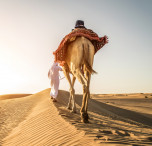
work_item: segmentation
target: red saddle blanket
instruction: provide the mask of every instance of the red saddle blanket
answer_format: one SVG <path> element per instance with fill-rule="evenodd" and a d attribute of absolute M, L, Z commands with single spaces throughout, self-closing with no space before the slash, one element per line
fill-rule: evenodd
<path fill-rule="evenodd" d="M 89 29 L 82 28 L 78 28 L 76 29 L 75 29 L 70 33 L 64 37 L 59 46 L 57 50 L 54 52 L 53 53 L 55 56 L 55 61 L 60 63 L 62 65 L 64 64 L 66 53 L 66 48 L 68 47 L 66 47 L 68 44 L 69 43 L 72 41 L 74 41 L 76 37 L 81 36 L 85 37 L 91 41 L 95 48 L 95 53 L 99 50 L 107 43 L 108 43 L 107 36 L 102 37 L 98 37 L 98 35 L 96 33 Z"/>

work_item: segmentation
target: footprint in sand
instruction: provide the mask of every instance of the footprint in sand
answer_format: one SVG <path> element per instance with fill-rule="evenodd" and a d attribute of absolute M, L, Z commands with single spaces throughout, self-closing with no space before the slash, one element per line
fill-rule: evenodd
<path fill-rule="evenodd" d="M 121 136 L 130 136 L 130 134 L 128 132 L 119 130 L 118 132 L 116 129 L 116 133 Z"/>
<path fill-rule="evenodd" d="M 152 141 L 152 137 L 150 137 L 146 138 L 150 141 Z"/>
<path fill-rule="evenodd" d="M 106 134 L 112 134 L 112 132 L 108 130 L 99 130 L 99 132 Z"/>
<path fill-rule="evenodd" d="M 125 136 L 131 136 L 131 134 L 127 133 L 129 132 L 118 130 L 99 130 L 100 133 L 109 134 L 110 136 L 110 134 L 114 135 Z M 132 133 L 132 135 L 133 135 L 133 134 Z"/>

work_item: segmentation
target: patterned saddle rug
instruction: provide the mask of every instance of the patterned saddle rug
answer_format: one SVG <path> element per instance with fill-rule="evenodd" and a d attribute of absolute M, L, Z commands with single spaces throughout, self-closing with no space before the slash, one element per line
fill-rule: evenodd
<path fill-rule="evenodd" d="M 57 50 L 54 52 L 53 53 L 55 56 L 55 61 L 60 63 L 60 65 L 63 65 L 65 60 L 66 53 L 66 49 L 67 47 L 65 46 L 69 45 L 67 44 L 75 40 L 77 36 L 78 37 L 81 36 L 85 37 L 91 41 L 95 48 L 95 53 L 99 50 L 107 43 L 108 43 L 107 36 L 102 37 L 98 37 L 98 35 L 96 33 L 89 29 L 82 28 L 79 28 L 75 29 L 70 33 L 64 37 L 59 46 Z"/>

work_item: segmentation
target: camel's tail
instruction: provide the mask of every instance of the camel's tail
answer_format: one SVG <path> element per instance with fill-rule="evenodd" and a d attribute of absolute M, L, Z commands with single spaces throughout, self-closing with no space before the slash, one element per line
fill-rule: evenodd
<path fill-rule="evenodd" d="M 86 67 L 86 69 L 90 74 L 94 74 L 94 73 L 97 74 L 97 72 L 95 70 L 93 70 L 92 65 L 89 62 L 88 60 L 91 54 L 92 55 L 92 54 L 89 53 L 90 51 L 89 51 L 89 45 L 87 45 L 87 48 L 84 47 L 84 45 L 83 45 L 83 52 L 84 52 L 84 63 Z M 88 50 L 87 52 L 85 50 Z M 93 55 L 94 55 L 94 54 Z"/>
<path fill-rule="evenodd" d="M 98 73 L 94 70 L 93 69 L 89 63 L 87 59 L 84 59 L 84 63 L 88 72 L 91 74 L 95 74 L 93 73 L 97 74 Z"/>

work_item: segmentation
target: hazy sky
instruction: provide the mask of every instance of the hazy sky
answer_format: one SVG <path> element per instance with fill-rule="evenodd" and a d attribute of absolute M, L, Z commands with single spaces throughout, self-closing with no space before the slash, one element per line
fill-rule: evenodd
<path fill-rule="evenodd" d="M 35 93 L 50 87 L 49 81 L 47 77 L 48 70 L 53 62 L 53 53 L 57 48 L 63 37 L 69 33 L 74 27 L 76 19 L 83 19 L 86 27 L 92 29 L 100 36 L 108 35 L 109 39 L 109 44 L 105 45 L 102 49 L 97 52 L 94 59 L 94 64 L 93 68 L 99 73 L 97 75 L 93 75 L 91 81 L 91 93 L 121 93 L 144 92 L 152 92 L 152 0 L 59 0 L 0 0 L 0 94 L 15 93 Z M 69 90 L 69 86 L 65 78 L 60 82 L 60 89 Z M 82 86 L 77 81 L 75 86 L 77 94 L 82 92 Z M 60 74 L 63 78 L 63 73 Z"/>

